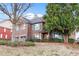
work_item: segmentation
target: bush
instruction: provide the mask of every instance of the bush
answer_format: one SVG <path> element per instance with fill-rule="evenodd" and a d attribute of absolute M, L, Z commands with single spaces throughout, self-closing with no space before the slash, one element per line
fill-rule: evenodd
<path fill-rule="evenodd" d="M 24 41 L 26 42 L 20 41 L 21 42 L 15 41 L 13 42 L 4 40 L 0 40 L 0 45 L 4 45 L 11 46 L 17 47 L 15 46 L 34 46 L 36 44 L 34 42 L 30 41 Z"/>
<path fill-rule="evenodd" d="M 42 40 L 38 39 L 31 39 L 28 41 L 36 42 L 40 42 Z"/>
<path fill-rule="evenodd" d="M 49 42 L 51 40 L 47 39 L 42 39 L 41 42 Z"/>
<path fill-rule="evenodd" d="M 63 43 L 64 41 L 64 39 L 54 38 L 49 40 L 51 42 L 58 42 Z"/>
<path fill-rule="evenodd" d="M 10 46 L 12 45 L 12 42 L 6 42 L 8 43 L 5 45 Z"/>
<path fill-rule="evenodd" d="M 74 43 L 75 41 L 75 39 L 71 38 L 69 38 L 68 41 L 70 43 Z"/>
<path fill-rule="evenodd" d="M 33 42 L 28 41 L 24 43 L 24 46 L 35 46 L 35 43 Z"/>
<path fill-rule="evenodd" d="M 35 44 L 36 43 L 29 41 L 23 42 L 19 41 L 21 42 L 12 42 L 11 45 L 15 47 L 18 46 L 34 46 Z"/>
<path fill-rule="evenodd" d="M 15 47 L 19 45 L 20 44 L 16 41 L 14 42 L 8 42 L 8 46 L 12 46 Z"/>
<path fill-rule="evenodd" d="M 7 40 L 0 40 L 0 45 L 5 45 L 9 42 Z"/>

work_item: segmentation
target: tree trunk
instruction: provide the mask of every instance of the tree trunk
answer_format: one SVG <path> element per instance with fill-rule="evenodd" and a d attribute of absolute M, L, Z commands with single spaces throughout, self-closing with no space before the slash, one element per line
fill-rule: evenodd
<path fill-rule="evenodd" d="M 16 25 L 14 24 L 12 24 L 12 36 L 11 40 L 12 42 L 15 41 L 15 35 Z"/>
<path fill-rule="evenodd" d="M 67 44 L 68 44 L 68 35 L 64 35 L 64 43 Z"/>

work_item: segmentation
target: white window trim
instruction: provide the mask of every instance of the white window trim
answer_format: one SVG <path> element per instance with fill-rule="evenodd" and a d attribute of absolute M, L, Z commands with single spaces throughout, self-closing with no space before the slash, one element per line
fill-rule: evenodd
<path fill-rule="evenodd" d="M 16 31 L 19 31 L 19 26 L 16 26 Z"/>
<path fill-rule="evenodd" d="M 4 32 L 6 32 L 6 29 L 4 27 Z"/>
<path fill-rule="evenodd" d="M 5 37 L 7 40 L 8 35 L 6 33 Z"/>
<path fill-rule="evenodd" d="M 37 23 L 39 24 L 34 24 L 34 30 L 40 30 L 41 28 L 40 24 L 41 25 L 42 24 Z"/>
<path fill-rule="evenodd" d="M 3 38 L 3 34 L 0 34 L 0 38 Z"/>

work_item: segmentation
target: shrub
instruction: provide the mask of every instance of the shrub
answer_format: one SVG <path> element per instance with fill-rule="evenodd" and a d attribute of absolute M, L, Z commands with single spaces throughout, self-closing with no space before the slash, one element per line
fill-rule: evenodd
<path fill-rule="evenodd" d="M 71 38 L 69 38 L 68 41 L 70 43 L 74 43 L 75 39 Z"/>
<path fill-rule="evenodd" d="M 60 43 L 64 42 L 64 39 L 54 38 L 49 40 L 51 42 L 60 42 Z"/>
<path fill-rule="evenodd" d="M 7 40 L 0 40 L 0 45 L 5 45 L 9 42 Z"/>
<path fill-rule="evenodd" d="M 12 46 L 15 47 L 19 45 L 18 42 L 14 41 L 15 42 L 8 42 L 7 44 L 8 46 Z"/>
<path fill-rule="evenodd" d="M 26 42 L 29 41 L 34 42 L 34 39 L 27 39 Z"/>
<path fill-rule="evenodd" d="M 29 41 L 21 42 L 23 41 L 17 42 L 19 41 L 15 42 L 17 41 L 14 42 L 13 41 L 11 45 L 15 47 L 18 46 L 34 46 L 35 45 L 34 42 Z"/>
<path fill-rule="evenodd" d="M 36 42 L 40 42 L 42 40 L 38 39 L 31 39 L 28 41 Z"/>
<path fill-rule="evenodd" d="M 41 42 L 49 42 L 51 40 L 47 39 L 42 39 Z"/>
<path fill-rule="evenodd" d="M 5 45 L 7 43 L 4 41 L 0 41 L 0 45 Z"/>
<path fill-rule="evenodd" d="M 5 45 L 10 46 L 12 45 L 12 42 L 6 42 L 8 43 Z"/>
<path fill-rule="evenodd" d="M 36 44 L 34 42 L 30 41 L 24 41 L 26 42 L 21 41 L 17 42 L 19 41 L 10 42 L 12 41 L 2 40 L 0 40 L 0 45 L 4 45 L 11 46 L 17 47 L 15 46 L 34 46 Z"/>
<path fill-rule="evenodd" d="M 28 41 L 24 43 L 24 46 L 35 46 L 35 43 L 30 41 Z"/>

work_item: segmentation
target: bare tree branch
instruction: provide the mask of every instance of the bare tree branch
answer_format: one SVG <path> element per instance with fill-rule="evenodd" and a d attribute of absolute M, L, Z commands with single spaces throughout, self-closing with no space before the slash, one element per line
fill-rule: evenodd
<path fill-rule="evenodd" d="M 30 7 L 31 4 L 19 3 L 13 3 L 9 4 L 0 4 L 0 11 L 7 15 L 10 19 L 8 19 L 12 22 L 10 23 L 16 24 L 18 21 L 23 15 Z M 11 7 L 11 9 L 9 11 L 8 8 Z"/>
<path fill-rule="evenodd" d="M 5 10 L 7 9 L 3 6 L 2 5 L 4 4 L 0 4 L 0 11 L 1 11 L 5 14 L 9 16 L 11 18 L 10 14 L 9 14 L 8 10 Z"/>

